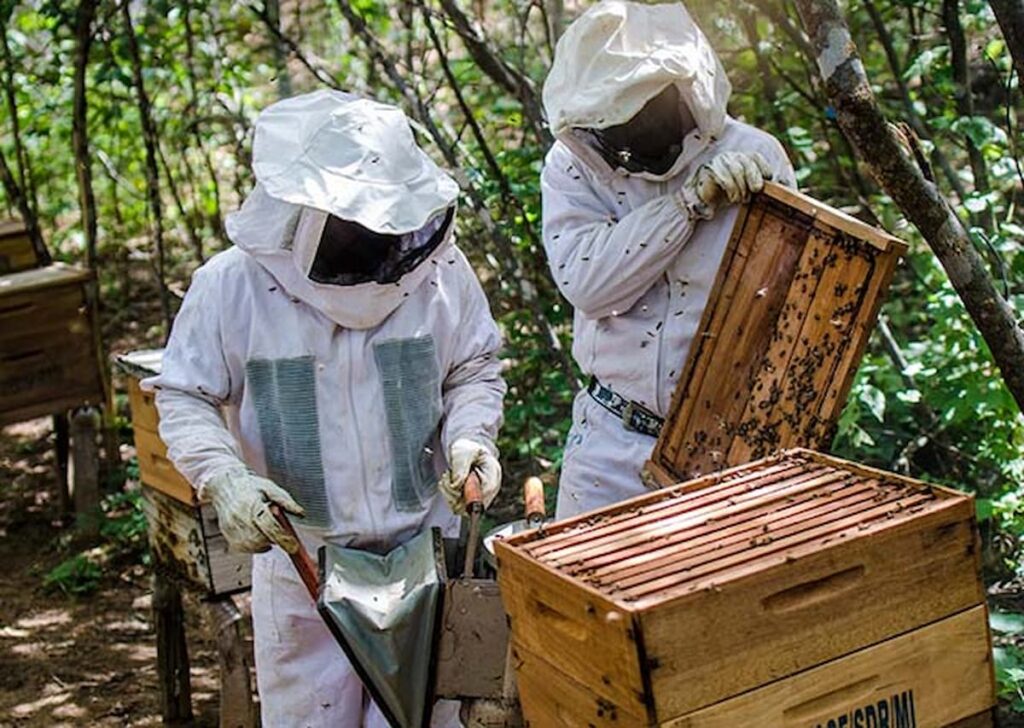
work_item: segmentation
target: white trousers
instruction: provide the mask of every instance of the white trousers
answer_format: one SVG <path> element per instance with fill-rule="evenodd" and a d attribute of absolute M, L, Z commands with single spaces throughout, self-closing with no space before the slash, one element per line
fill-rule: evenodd
<path fill-rule="evenodd" d="M 652 454 L 657 438 L 625 429 L 620 419 L 596 402 L 585 389 L 577 394 L 573 407 L 573 421 L 564 450 L 555 518 L 563 519 L 649 492 L 640 477 L 641 470 Z"/>
<path fill-rule="evenodd" d="M 257 682 L 260 698 L 263 728 L 389 728 L 386 719 L 371 698 L 339 645 L 326 627 L 288 557 L 278 547 L 254 557 L 252 587 L 252 611 Z M 440 701 L 435 705 L 431 727 L 452 728 L 460 726 L 458 715 L 459 703 L 455 701 Z"/>

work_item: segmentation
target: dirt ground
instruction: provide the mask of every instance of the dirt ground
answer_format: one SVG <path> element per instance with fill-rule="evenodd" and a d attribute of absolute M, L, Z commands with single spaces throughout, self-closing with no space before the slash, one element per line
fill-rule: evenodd
<path fill-rule="evenodd" d="M 149 576 L 142 564 L 113 564 L 94 593 L 78 598 L 43 588 L 43 575 L 69 555 L 68 544 L 73 530 L 60 524 L 50 421 L 38 420 L 0 429 L 0 679 L 0 726 L 141 726 L 161 724 L 155 664 L 156 653 L 150 604 Z M 185 597 L 196 726 L 217 726 L 218 677 L 215 656 L 194 597 Z"/>

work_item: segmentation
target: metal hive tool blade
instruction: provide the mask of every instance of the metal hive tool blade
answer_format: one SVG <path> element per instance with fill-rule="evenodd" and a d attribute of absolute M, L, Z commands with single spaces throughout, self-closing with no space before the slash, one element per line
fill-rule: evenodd
<path fill-rule="evenodd" d="M 433 701 L 433 674 L 446 574 L 440 530 L 431 528 L 384 555 L 328 545 L 321 550 L 321 588 L 318 607 L 328 626 L 393 728 L 417 728 L 428 725 Z"/>

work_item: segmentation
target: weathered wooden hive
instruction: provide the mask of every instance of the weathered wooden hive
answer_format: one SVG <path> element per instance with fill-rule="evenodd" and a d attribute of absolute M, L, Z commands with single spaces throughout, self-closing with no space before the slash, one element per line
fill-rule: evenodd
<path fill-rule="evenodd" d="M 44 262 L 39 260 L 25 226 L 20 220 L 0 220 L 0 274 L 15 273 L 41 266 Z"/>
<path fill-rule="evenodd" d="M 142 378 L 159 374 L 162 361 L 162 350 L 149 350 L 129 353 L 118 358 L 119 367 L 128 375 L 129 399 L 143 495 L 143 506 L 147 517 L 149 541 L 159 566 L 171 575 L 210 596 L 228 594 L 249 588 L 251 580 L 251 555 L 231 552 L 220 531 L 214 507 L 197 502 L 193 488 L 168 459 L 166 446 L 159 436 L 159 416 L 152 393 L 143 391 L 139 385 Z"/>
<path fill-rule="evenodd" d="M 789 447 L 827 448 L 896 265 L 906 246 L 901 241 L 793 190 L 771 183 L 740 212 L 696 336 L 676 388 L 666 424 L 647 468 L 655 480 L 663 486 L 750 461 Z"/>
<path fill-rule="evenodd" d="M 95 282 L 88 271 L 58 263 L 49 266 L 0 275 L 0 425 L 65 411 L 86 404 L 101 406 L 105 403 L 105 382 L 99 357 L 98 334 L 94 314 Z"/>
<path fill-rule="evenodd" d="M 513 648 L 524 715 L 531 726 L 665 726 L 686 727 L 945 726 L 976 715 L 974 725 L 989 725 L 984 714 L 994 703 L 994 685 L 973 503 L 969 496 L 803 450 L 794 450 L 509 538 L 497 544 L 499 584 L 512 627 Z"/>

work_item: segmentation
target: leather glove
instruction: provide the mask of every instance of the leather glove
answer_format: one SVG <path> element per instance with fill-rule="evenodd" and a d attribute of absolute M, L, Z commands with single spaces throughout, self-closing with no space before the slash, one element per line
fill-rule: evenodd
<path fill-rule="evenodd" d="M 763 190 L 764 181 L 772 178 L 771 168 L 760 153 L 722 152 L 698 168 L 683 186 L 682 197 L 685 205 L 692 215 L 704 219 L 711 219 L 723 201 L 733 204 L 746 200 L 752 194 Z"/>
<path fill-rule="evenodd" d="M 487 447 L 470 439 L 463 438 L 455 440 L 450 446 L 448 456 L 449 469 L 440 477 L 439 486 L 453 512 L 460 515 L 466 513 L 466 504 L 464 498 L 464 487 L 470 472 L 474 472 L 479 476 L 485 509 L 491 504 L 500 489 L 501 479 L 501 467 L 497 459 Z"/>
<path fill-rule="evenodd" d="M 211 501 L 217 513 L 220 529 L 232 550 L 247 553 L 265 552 L 275 543 L 289 553 L 295 553 L 301 545 L 284 530 L 271 513 L 270 504 L 276 504 L 286 511 L 299 516 L 304 516 L 304 510 L 288 492 L 273 482 L 243 469 L 226 471 L 210 479 L 201 489 L 200 496 Z"/>

